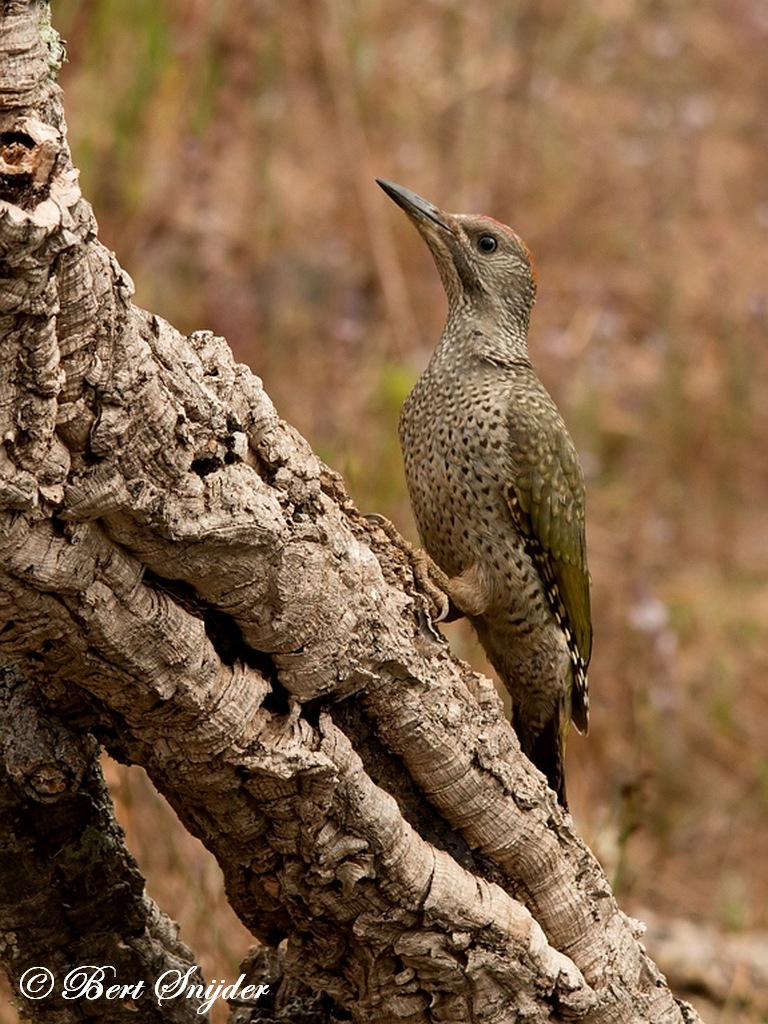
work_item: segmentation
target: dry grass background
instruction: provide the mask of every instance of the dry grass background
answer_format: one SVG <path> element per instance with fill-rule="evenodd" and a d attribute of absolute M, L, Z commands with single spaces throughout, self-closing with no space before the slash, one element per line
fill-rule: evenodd
<path fill-rule="evenodd" d="M 768 60 L 768 4 L 763 0 L 598 0 L 587 3 L 412 0 L 56 0 L 52 16 L 68 45 L 70 62 L 61 72 L 73 154 L 105 240 L 137 282 L 137 301 L 184 329 L 213 328 L 262 379 L 281 412 L 345 478 L 359 507 L 385 513 L 414 540 L 395 433 L 399 406 L 440 334 L 446 304 L 429 255 L 412 228 L 372 182 L 376 173 L 404 183 L 449 210 L 488 212 L 516 228 L 535 254 L 541 285 L 530 338 L 532 358 L 571 426 L 588 478 L 588 535 L 594 590 L 593 731 L 570 742 L 569 786 L 576 823 L 607 869 L 625 909 L 710 921 L 725 929 L 768 929 L 768 681 Z M 118 809 L 153 894 L 177 920 L 209 977 L 232 977 L 247 940 L 225 906 L 217 870 L 137 772 L 110 767 Z M 482 653 L 461 626 L 451 632 L 457 652 L 484 667 Z"/>

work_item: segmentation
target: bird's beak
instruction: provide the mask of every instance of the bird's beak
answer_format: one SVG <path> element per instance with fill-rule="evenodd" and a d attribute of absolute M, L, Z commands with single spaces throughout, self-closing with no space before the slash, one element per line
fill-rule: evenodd
<path fill-rule="evenodd" d="M 449 224 L 445 221 L 443 212 L 433 204 L 405 187 L 377 177 L 376 181 L 379 185 L 396 204 L 402 208 L 417 225 L 425 220 L 431 221 L 447 231 L 451 231 Z"/>

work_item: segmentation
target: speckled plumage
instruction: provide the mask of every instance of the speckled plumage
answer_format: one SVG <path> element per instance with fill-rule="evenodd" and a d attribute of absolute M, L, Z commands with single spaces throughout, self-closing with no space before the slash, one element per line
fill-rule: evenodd
<path fill-rule="evenodd" d="M 427 368 L 403 404 L 399 428 L 409 494 L 419 533 L 427 553 L 449 578 L 449 597 L 472 623 L 489 658 L 513 698 L 512 719 L 523 750 L 544 773 L 566 807 L 564 764 L 565 737 L 571 718 L 582 733 L 589 727 L 586 670 L 591 650 L 589 588 L 584 529 L 584 485 L 578 457 L 561 416 L 530 365 L 526 336 L 537 283 L 529 251 L 513 231 L 490 218 L 448 214 L 400 186 L 379 182 L 388 194 L 407 212 L 431 249 L 448 296 L 449 312 L 444 332 Z"/>

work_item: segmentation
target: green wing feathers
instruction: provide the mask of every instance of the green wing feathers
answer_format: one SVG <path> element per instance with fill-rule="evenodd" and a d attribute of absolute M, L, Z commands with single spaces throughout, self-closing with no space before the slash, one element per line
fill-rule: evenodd
<path fill-rule="evenodd" d="M 519 524 L 532 540 L 545 562 L 544 569 L 556 586 L 584 668 L 590 661 L 592 642 L 589 575 L 587 564 L 585 533 L 585 502 L 583 477 L 577 454 L 563 422 L 548 397 L 544 394 L 538 402 L 513 406 L 510 422 L 511 494 L 522 516 Z M 586 712 L 581 695 L 574 692 L 573 721 L 581 731 L 586 731 Z"/>

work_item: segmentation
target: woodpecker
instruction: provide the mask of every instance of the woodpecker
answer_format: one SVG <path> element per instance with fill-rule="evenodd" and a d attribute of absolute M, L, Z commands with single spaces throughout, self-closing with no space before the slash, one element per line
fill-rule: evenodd
<path fill-rule="evenodd" d="M 585 538 L 585 500 L 583 476 L 575 446 L 554 403 L 532 368 L 527 342 L 531 310 L 535 300 L 537 279 L 531 253 L 514 231 L 490 217 L 447 213 L 401 185 L 377 178 L 378 184 L 411 219 L 433 256 L 449 302 L 444 330 L 427 368 L 405 400 L 399 420 L 399 434 L 411 506 L 424 549 L 448 579 L 447 591 L 453 605 L 469 619 L 490 661 L 512 698 L 512 722 L 524 753 L 544 773 L 563 807 L 567 808 L 564 759 L 570 721 L 584 735 L 588 730 L 587 670 L 592 644 L 589 578 Z"/>

